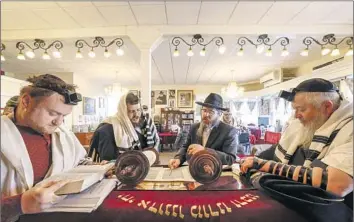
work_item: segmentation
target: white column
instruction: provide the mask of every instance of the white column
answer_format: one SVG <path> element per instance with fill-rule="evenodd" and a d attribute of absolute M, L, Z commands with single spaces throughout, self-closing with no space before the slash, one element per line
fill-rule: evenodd
<path fill-rule="evenodd" d="M 151 50 L 149 49 L 141 49 L 140 61 L 141 71 L 140 79 L 141 91 L 141 105 L 146 105 L 148 106 L 150 115 L 151 115 L 151 110 L 150 112 L 151 106 Z"/>

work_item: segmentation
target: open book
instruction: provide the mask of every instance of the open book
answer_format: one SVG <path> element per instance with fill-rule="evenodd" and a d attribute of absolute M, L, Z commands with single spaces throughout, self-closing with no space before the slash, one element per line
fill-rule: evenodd
<path fill-rule="evenodd" d="M 67 197 L 51 207 L 44 210 L 44 212 L 85 212 L 89 213 L 97 209 L 101 205 L 103 201 L 116 186 L 117 180 L 115 179 L 104 179 L 100 182 L 95 184 L 81 193 L 77 194 L 71 194 L 67 196 Z"/>
<path fill-rule="evenodd" d="M 106 172 L 114 166 L 114 163 L 111 163 L 103 165 L 81 165 L 74 168 L 73 169 L 47 178 L 41 182 L 50 181 L 69 180 L 69 182 L 55 192 L 56 195 L 61 195 L 68 194 L 79 193 L 85 190 L 94 184 L 103 179 Z"/>
<path fill-rule="evenodd" d="M 157 167 L 151 167 L 148 174 L 144 180 L 145 181 L 178 181 L 193 182 L 195 181 L 190 174 L 188 166 L 184 166 L 177 168 L 172 170 L 172 172 L 169 168 Z"/>

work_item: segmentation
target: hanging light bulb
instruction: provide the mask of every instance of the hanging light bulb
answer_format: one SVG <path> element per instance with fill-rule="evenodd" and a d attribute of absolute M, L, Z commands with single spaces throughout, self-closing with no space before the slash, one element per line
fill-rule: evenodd
<path fill-rule="evenodd" d="M 5 61 L 6 60 L 2 53 L 1 54 L 1 61 Z"/>
<path fill-rule="evenodd" d="M 336 48 L 332 50 L 331 55 L 332 56 L 336 56 L 340 55 L 340 52 L 338 48 L 337 49 L 337 45 Z"/>
<path fill-rule="evenodd" d="M 308 56 L 309 52 L 309 51 L 308 47 L 304 49 L 300 54 L 302 56 Z"/>
<path fill-rule="evenodd" d="M 281 53 L 281 56 L 285 57 L 289 55 L 289 51 L 285 48 L 287 47 L 284 47 Z"/>
<path fill-rule="evenodd" d="M 188 55 L 190 57 L 194 55 L 194 54 L 191 47 L 190 47 L 187 53 L 187 57 Z"/>
<path fill-rule="evenodd" d="M 124 54 L 124 50 L 120 48 L 119 47 L 116 51 L 116 54 L 119 56 L 123 56 Z"/>
<path fill-rule="evenodd" d="M 237 53 L 238 56 L 243 56 L 244 52 L 243 48 L 241 47 Z"/>
<path fill-rule="evenodd" d="M 104 52 L 104 56 L 105 58 L 109 58 L 111 55 L 112 54 L 108 51 L 107 47 Z"/>
<path fill-rule="evenodd" d="M 28 58 L 32 58 L 31 59 L 35 57 L 35 54 L 33 50 L 29 51 L 26 51 L 25 54 Z"/>
<path fill-rule="evenodd" d="M 354 45 L 350 45 L 350 47 L 346 54 L 344 55 L 347 56 L 352 56 L 353 54 L 353 47 L 352 46 Z"/>
<path fill-rule="evenodd" d="M 256 45 L 256 50 L 258 54 L 261 54 L 264 50 L 264 45 L 258 45 L 257 47 Z"/>
<path fill-rule="evenodd" d="M 176 47 L 173 54 L 175 57 L 178 57 L 180 54 L 178 49 Z"/>
<path fill-rule="evenodd" d="M 272 49 L 270 48 L 269 47 L 265 54 L 266 56 L 271 57 L 272 55 Z"/>
<path fill-rule="evenodd" d="M 46 52 L 48 51 L 45 51 L 42 56 L 42 59 L 45 60 L 50 60 L 51 59 L 48 53 Z"/>
<path fill-rule="evenodd" d="M 22 60 L 26 60 L 26 59 L 23 53 L 21 52 L 23 51 L 20 51 L 17 56 L 17 59 Z"/>
<path fill-rule="evenodd" d="M 218 50 L 220 54 L 224 54 L 226 50 L 226 47 L 223 45 L 221 45 Z"/>
<path fill-rule="evenodd" d="M 95 53 L 92 48 L 91 50 L 88 54 L 88 55 L 90 58 L 94 58 L 95 57 Z"/>
<path fill-rule="evenodd" d="M 200 56 L 205 56 L 206 55 L 206 51 L 205 46 L 200 52 Z"/>
<path fill-rule="evenodd" d="M 79 48 L 78 51 L 76 53 L 76 58 L 83 58 L 83 56 Z"/>
<path fill-rule="evenodd" d="M 323 46 L 321 50 L 321 54 L 324 56 L 328 54 L 331 50 L 327 48 L 324 46 Z"/>
<path fill-rule="evenodd" d="M 54 58 L 61 58 L 61 53 L 58 49 L 57 51 L 55 51 L 52 53 Z"/>

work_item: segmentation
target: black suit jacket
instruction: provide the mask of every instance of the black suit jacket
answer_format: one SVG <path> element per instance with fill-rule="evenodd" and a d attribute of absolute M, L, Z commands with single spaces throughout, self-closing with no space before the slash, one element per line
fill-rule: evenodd
<path fill-rule="evenodd" d="M 214 127 L 210 133 L 208 140 L 206 144 L 206 148 L 214 149 L 217 153 L 222 162 L 223 165 L 231 165 L 235 161 L 236 157 L 237 149 L 237 145 L 236 128 L 233 127 L 220 121 L 219 124 Z M 197 136 L 197 131 L 201 123 L 197 123 L 193 124 L 188 135 L 186 143 L 183 146 L 178 152 L 175 157 L 176 159 L 180 159 L 181 164 L 186 161 L 186 153 L 189 145 L 194 144 L 198 144 L 202 145 L 202 138 Z"/>

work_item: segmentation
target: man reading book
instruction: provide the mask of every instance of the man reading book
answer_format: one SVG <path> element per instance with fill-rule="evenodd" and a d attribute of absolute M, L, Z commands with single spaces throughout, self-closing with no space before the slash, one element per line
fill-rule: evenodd
<path fill-rule="evenodd" d="M 80 164 L 84 164 L 93 163 L 89 159 L 85 159 L 86 151 L 72 132 L 66 129 L 62 125 L 65 116 L 71 113 L 74 105 L 81 101 L 81 95 L 75 92 L 75 86 L 67 83 L 55 76 L 47 74 L 27 79 L 31 84 L 22 88 L 20 94 L 17 107 L 14 110 L 13 114 L 8 116 L 1 116 L 1 189 L 2 195 L 1 204 L 2 210 L 1 221 L 16 221 L 21 213 L 35 213 L 40 212 L 63 198 L 54 194 L 55 191 L 64 185 L 67 181 L 55 181 L 40 183 L 39 182 L 46 178 L 64 171 L 69 170 Z"/>

